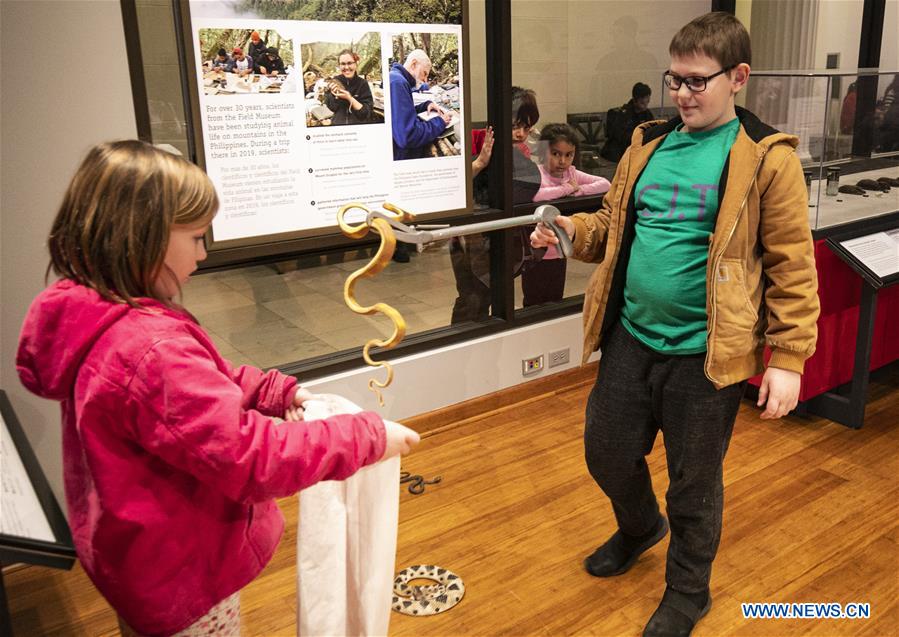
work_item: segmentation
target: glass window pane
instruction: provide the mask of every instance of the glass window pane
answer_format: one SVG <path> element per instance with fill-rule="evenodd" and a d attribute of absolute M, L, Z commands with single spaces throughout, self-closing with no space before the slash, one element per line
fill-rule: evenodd
<path fill-rule="evenodd" d="M 189 156 L 178 55 L 177 41 L 171 3 L 158 0 L 136 0 L 141 54 L 148 101 L 152 140 L 157 144 L 167 143 L 179 150 L 185 157 Z"/>
<path fill-rule="evenodd" d="M 183 303 L 209 333 L 224 355 L 236 363 L 246 363 L 268 368 L 361 346 L 369 339 L 385 339 L 393 333 L 393 323 L 381 313 L 366 317 L 352 312 L 343 301 L 343 285 L 348 275 L 367 264 L 375 250 L 375 245 L 340 252 L 301 257 L 273 264 L 257 265 L 194 275 L 183 289 Z M 447 246 L 443 244 L 413 255 L 410 263 L 393 263 L 376 277 L 362 280 L 356 286 L 356 299 L 363 307 L 380 302 L 389 304 L 402 314 L 410 334 L 443 327 L 449 324 L 456 291 Z"/>
<path fill-rule="evenodd" d="M 588 0 L 559 3 L 512 2 L 513 84 L 535 90 L 540 116 L 539 121 L 529 134 L 523 150 L 541 169 L 541 191 L 535 199 L 549 201 L 594 195 L 607 189 L 636 124 L 673 115 L 672 109 L 661 109 L 661 77 L 669 62 L 668 44 L 679 27 L 709 10 L 709 0 L 675 0 L 664 3 L 664 11 L 659 11 L 659 2 L 598 2 Z M 582 294 L 596 265 L 555 259 L 550 258 L 528 263 L 516 284 L 516 308 Z M 568 169 L 569 133 L 575 136 L 573 164 Z"/>
<path fill-rule="evenodd" d="M 198 318 L 225 355 L 237 363 L 248 363 L 263 367 L 279 366 L 362 346 L 368 339 L 390 337 L 394 325 L 382 314 L 364 316 L 353 313 L 344 303 L 343 286 L 348 275 L 367 264 L 378 249 L 371 236 L 343 250 L 289 258 L 277 263 L 246 266 L 195 275 L 183 288 L 183 304 Z M 422 249 L 410 244 L 398 244 L 395 260 L 381 273 L 356 285 L 356 299 L 362 306 L 385 302 L 399 311 L 407 324 L 407 334 L 414 334 L 470 320 L 487 320 L 490 311 L 489 244 L 480 236 L 430 244 Z M 482 0 L 469 6 L 469 67 L 472 72 L 470 95 L 473 122 L 487 121 L 486 83 L 489 66 L 486 62 L 484 4 Z M 180 98 L 177 63 L 171 72 Z M 167 36 L 174 50 L 174 31 Z M 158 13 L 155 3 L 145 0 Z"/>

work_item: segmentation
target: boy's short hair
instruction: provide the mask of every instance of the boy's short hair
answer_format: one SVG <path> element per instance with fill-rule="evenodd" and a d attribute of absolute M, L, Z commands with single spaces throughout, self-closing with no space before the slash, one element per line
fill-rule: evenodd
<path fill-rule="evenodd" d="M 536 95 L 533 90 L 515 86 L 512 86 L 512 106 L 513 126 L 521 126 L 531 128 L 535 126 L 540 116 L 536 100 Z"/>
<path fill-rule="evenodd" d="M 632 88 L 632 98 L 636 100 L 641 98 L 650 96 L 652 91 L 650 87 L 646 83 L 637 82 Z"/>
<path fill-rule="evenodd" d="M 681 28 L 674 36 L 669 47 L 669 54 L 673 57 L 686 57 L 701 53 L 719 62 L 723 68 L 732 68 L 742 63 L 751 64 L 751 43 L 749 35 L 744 26 L 733 14 L 718 11 L 708 13 L 696 18 Z"/>

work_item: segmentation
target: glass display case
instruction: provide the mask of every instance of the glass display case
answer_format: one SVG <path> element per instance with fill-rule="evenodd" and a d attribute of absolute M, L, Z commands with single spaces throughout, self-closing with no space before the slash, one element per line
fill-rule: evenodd
<path fill-rule="evenodd" d="M 745 89 L 737 96 L 737 104 L 750 110 L 764 122 L 781 131 L 797 135 L 800 141 L 797 149 L 805 174 L 809 195 L 809 222 L 813 231 L 899 211 L 899 71 L 859 69 L 855 71 L 769 71 L 753 72 Z M 663 107 L 672 108 L 670 97 L 665 89 Z"/>

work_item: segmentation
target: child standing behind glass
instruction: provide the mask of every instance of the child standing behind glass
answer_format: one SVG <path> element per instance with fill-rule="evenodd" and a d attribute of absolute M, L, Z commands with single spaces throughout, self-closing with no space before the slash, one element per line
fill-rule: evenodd
<path fill-rule="evenodd" d="M 537 202 L 562 198 L 603 194 L 609 190 L 610 182 L 604 178 L 579 171 L 574 165 L 578 149 L 578 140 L 574 129 L 565 123 L 548 124 L 541 132 L 539 149 L 541 185 L 533 200 Z M 561 258 L 554 245 L 549 245 L 541 260 L 527 263 L 522 275 L 523 306 L 527 307 L 549 302 L 557 302 L 563 300 L 567 266 L 567 261 Z"/>
<path fill-rule="evenodd" d="M 578 150 L 578 141 L 574 129 L 567 124 L 557 123 L 548 125 L 541 131 L 539 148 L 541 183 L 540 188 L 533 200 L 536 202 L 574 196 L 583 196 L 603 194 L 609 190 L 611 184 L 607 179 L 580 171 L 574 165 Z"/>

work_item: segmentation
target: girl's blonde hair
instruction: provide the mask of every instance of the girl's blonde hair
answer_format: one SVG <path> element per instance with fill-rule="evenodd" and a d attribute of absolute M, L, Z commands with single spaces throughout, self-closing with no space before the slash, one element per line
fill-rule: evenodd
<path fill-rule="evenodd" d="M 202 226 L 210 221 L 218 210 L 218 199 L 211 181 L 199 167 L 175 155 L 138 140 L 125 140 L 100 144 L 90 150 L 73 177 L 54 221 L 48 241 L 51 260 L 48 270 L 97 291 L 104 299 L 139 307 L 138 297 L 154 298 L 168 304 L 154 289 L 154 283 L 162 273 L 172 225 Z"/>

